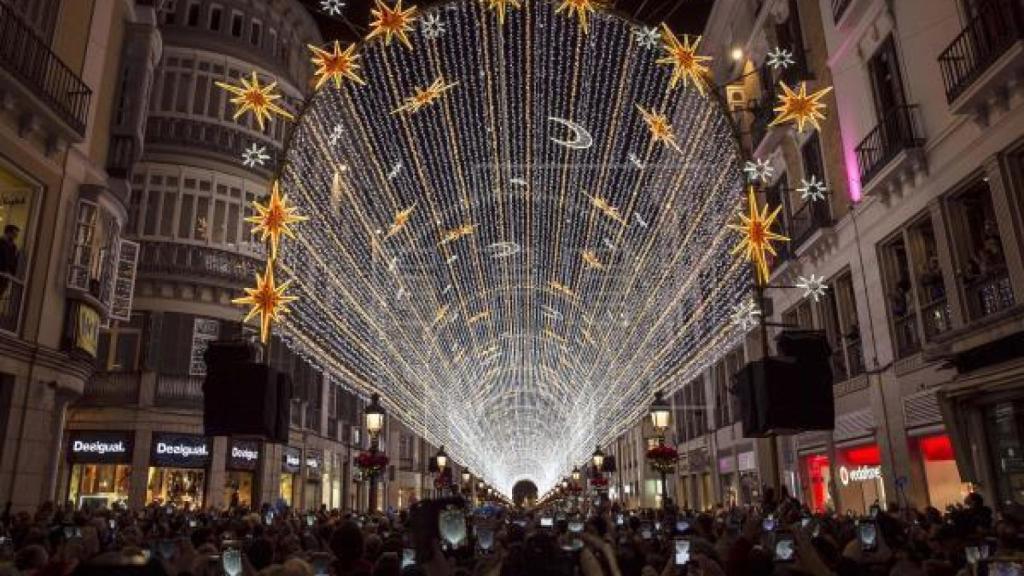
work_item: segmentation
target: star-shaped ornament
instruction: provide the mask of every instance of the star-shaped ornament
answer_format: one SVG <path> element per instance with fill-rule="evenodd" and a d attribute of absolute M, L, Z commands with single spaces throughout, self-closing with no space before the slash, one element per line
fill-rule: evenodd
<path fill-rule="evenodd" d="M 796 286 L 804 290 L 804 297 L 811 297 L 815 302 L 819 302 L 821 297 L 823 297 L 828 288 L 824 281 L 824 277 L 814 275 L 813 273 L 808 277 L 799 276 Z"/>
<path fill-rule="evenodd" d="M 261 85 L 256 71 L 251 71 L 251 80 L 244 77 L 240 78 L 241 87 L 218 81 L 215 85 L 235 95 L 229 101 L 237 107 L 233 119 L 237 119 L 248 111 L 252 111 L 261 132 L 265 126 L 264 119 L 269 120 L 274 113 L 288 119 L 294 119 L 293 115 L 274 102 L 283 96 L 274 92 L 278 82 L 273 82 L 267 85 Z"/>
<path fill-rule="evenodd" d="M 506 14 L 509 8 L 515 8 L 517 9 L 521 7 L 521 0 L 481 0 L 487 5 L 488 9 L 493 10 L 497 13 L 499 24 L 503 25 L 504 23 Z"/>
<path fill-rule="evenodd" d="M 411 96 L 406 97 L 403 103 L 391 112 L 393 114 L 404 112 L 415 113 L 424 107 L 433 103 L 445 93 L 452 88 L 458 85 L 458 82 L 446 83 L 442 77 L 438 77 L 431 85 L 425 88 L 417 87 L 415 93 Z"/>
<path fill-rule="evenodd" d="M 347 3 L 342 0 L 321 0 L 320 5 L 322 10 L 327 14 L 331 16 L 340 16 Z"/>
<path fill-rule="evenodd" d="M 260 234 L 262 243 L 270 239 L 271 260 L 276 259 L 278 246 L 282 235 L 294 238 L 293 224 L 308 220 L 309 219 L 296 213 L 297 207 L 288 204 L 287 195 L 282 195 L 278 181 L 273 181 L 271 194 L 265 205 L 258 202 L 253 203 L 256 214 L 245 219 L 253 225 L 252 234 Z"/>
<path fill-rule="evenodd" d="M 662 47 L 666 54 L 663 58 L 657 60 L 657 64 L 666 64 L 674 67 L 670 82 L 670 89 L 675 88 L 680 81 L 687 87 L 691 81 L 701 95 L 705 93 L 711 73 L 709 68 L 705 63 L 710 61 L 712 57 L 699 55 L 697 51 L 702 37 L 697 36 L 691 44 L 689 35 L 684 35 L 682 41 L 663 23 Z"/>
<path fill-rule="evenodd" d="M 589 16 L 596 13 L 596 9 L 602 7 L 602 2 L 599 0 L 563 0 L 556 10 L 556 14 L 566 12 L 571 16 L 576 17 L 584 34 L 588 34 L 589 30 Z"/>
<path fill-rule="evenodd" d="M 777 47 L 767 53 L 767 64 L 774 70 L 781 68 L 786 69 L 795 63 L 792 52 L 781 47 Z"/>
<path fill-rule="evenodd" d="M 434 13 L 423 18 L 421 25 L 421 30 L 424 37 L 429 40 L 434 40 L 443 36 L 446 32 L 446 26 L 441 20 L 439 14 Z"/>
<path fill-rule="evenodd" d="M 260 317 L 260 328 L 261 342 L 266 343 L 269 336 L 271 322 L 280 321 L 281 315 L 288 312 L 287 305 L 298 297 L 286 295 L 285 292 L 291 283 L 291 280 L 278 285 L 274 280 L 273 260 L 268 260 L 265 271 L 263 275 L 256 274 L 256 288 L 244 288 L 246 296 L 233 299 L 232 302 L 237 305 L 251 306 L 243 321 L 247 322 L 257 315 Z"/>
<path fill-rule="evenodd" d="M 270 157 L 266 152 L 267 146 L 260 146 L 254 142 L 250 147 L 243 150 L 242 157 L 242 162 L 244 166 L 252 168 L 258 166 L 262 167 Z"/>
<path fill-rule="evenodd" d="M 778 114 L 769 126 L 775 126 L 792 121 L 796 123 L 798 132 L 803 132 L 806 124 L 813 126 L 816 130 L 820 130 L 819 121 L 826 118 L 823 112 L 827 105 L 820 100 L 832 90 L 831 86 L 823 88 L 810 94 L 807 93 L 807 82 L 801 82 L 798 90 L 793 90 L 784 82 L 779 82 L 784 92 L 780 97 L 779 106 L 774 109 Z"/>
<path fill-rule="evenodd" d="M 383 37 L 386 45 L 390 44 L 393 38 L 396 38 L 409 49 L 414 49 L 408 37 L 408 32 L 412 31 L 412 23 L 415 19 L 418 8 L 413 5 L 403 11 L 402 6 L 402 0 L 398 0 L 393 9 L 389 7 L 381 0 L 375 0 L 376 8 L 370 10 L 374 19 L 370 24 L 371 32 L 367 35 L 366 40 L 371 40 L 377 37 Z"/>
<path fill-rule="evenodd" d="M 758 325 L 761 314 L 760 310 L 753 299 L 748 299 L 740 304 L 733 306 L 733 310 L 730 320 L 732 325 L 737 327 L 741 331 L 746 332 Z"/>
<path fill-rule="evenodd" d="M 343 80 L 348 79 L 361 85 L 367 84 L 358 74 L 359 65 L 356 61 L 360 57 L 355 54 L 356 44 L 351 44 L 343 51 L 340 46 L 340 42 L 335 39 L 331 52 L 313 45 L 307 45 L 312 53 L 311 62 L 318 67 L 313 74 L 316 79 L 315 89 L 319 89 L 329 80 L 333 80 L 336 88 L 340 88 Z"/>
<path fill-rule="evenodd" d="M 651 49 L 655 48 L 661 40 L 661 34 L 656 27 L 637 27 L 633 32 L 634 37 L 638 45 L 644 48 Z"/>
<path fill-rule="evenodd" d="M 756 182 L 767 183 L 772 177 L 774 173 L 774 168 L 768 160 L 760 159 L 756 159 L 752 161 L 747 161 L 744 166 L 743 170 L 747 175 L 749 181 Z"/>
<path fill-rule="evenodd" d="M 663 142 L 671 147 L 678 152 L 681 152 L 667 118 L 664 114 L 658 113 L 652 110 L 648 110 L 637 104 L 636 107 L 641 113 L 654 141 L 659 142 Z"/>
<path fill-rule="evenodd" d="M 811 175 L 810 180 L 801 179 L 801 186 L 796 190 L 804 201 L 819 201 L 824 200 L 828 190 L 827 185 L 823 182 L 818 180 L 815 175 Z"/>
<path fill-rule="evenodd" d="M 773 242 L 790 241 L 787 237 L 773 231 L 772 227 L 781 211 L 781 204 L 769 213 L 770 208 L 766 204 L 762 209 L 758 206 L 754 190 L 751 186 L 748 193 L 748 210 L 746 214 L 742 212 L 738 214 L 740 223 L 728 224 L 728 228 L 738 231 L 743 236 L 732 251 L 733 256 L 742 252 L 745 258 L 755 264 L 758 280 L 763 284 L 767 284 L 770 274 L 768 263 L 768 255 L 777 256 Z"/>

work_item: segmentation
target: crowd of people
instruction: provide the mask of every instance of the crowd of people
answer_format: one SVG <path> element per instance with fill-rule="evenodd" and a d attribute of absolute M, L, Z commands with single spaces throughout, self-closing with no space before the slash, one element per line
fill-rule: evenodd
<path fill-rule="evenodd" d="M 0 575 L 50 576 L 108 574 L 219 576 L 293 575 L 298 576 L 661 576 L 880 575 L 903 576 L 1020 576 L 1024 562 L 1024 511 L 1013 505 L 996 514 L 974 493 L 961 506 L 923 511 L 875 506 L 864 516 L 812 513 L 791 497 L 773 498 L 770 489 L 760 506 L 693 512 L 667 505 L 661 510 L 626 511 L 602 498 L 581 498 L 522 511 L 491 506 L 469 509 L 461 498 L 425 500 L 402 512 L 370 515 L 322 509 L 304 513 L 266 506 L 259 510 L 192 511 L 154 504 L 141 511 L 96 509 L 71 511 L 44 504 L 35 513 L 5 511 L 0 546 Z"/>

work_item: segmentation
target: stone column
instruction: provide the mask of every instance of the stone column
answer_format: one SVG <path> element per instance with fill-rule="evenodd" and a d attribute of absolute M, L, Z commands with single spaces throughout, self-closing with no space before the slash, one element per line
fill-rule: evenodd
<path fill-rule="evenodd" d="M 204 499 L 204 507 L 210 507 L 221 508 L 226 507 L 225 495 L 227 442 L 227 437 L 219 436 L 213 438 L 210 464 L 207 471 L 206 492 Z"/>
<path fill-rule="evenodd" d="M 146 499 L 148 484 L 148 476 L 152 437 L 152 430 L 139 427 L 135 432 L 133 448 L 132 465 L 130 480 L 130 490 L 128 504 L 131 509 L 140 509 L 147 504 Z"/>

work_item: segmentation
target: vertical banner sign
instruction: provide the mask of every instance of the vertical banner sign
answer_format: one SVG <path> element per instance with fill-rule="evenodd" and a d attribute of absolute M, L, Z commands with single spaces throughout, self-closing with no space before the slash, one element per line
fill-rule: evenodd
<path fill-rule="evenodd" d="M 119 243 L 118 259 L 112 297 L 110 304 L 110 318 L 126 322 L 130 320 L 139 249 L 139 244 L 135 242 L 121 239 Z"/>
<path fill-rule="evenodd" d="M 99 313 L 89 306 L 79 302 L 76 306 L 73 346 L 87 353 L 92 357 L 96 357 L 101 318 Z"/>
<path fill-rule="evenodd" d="M 219 335 L 220 324 L 218 320 L 197 317 L 194 320 L 190 360 L 189 374 L 193 376 L 205 376 L 207 371 L 204 356 L 210 342 L 217 339 Z"/>

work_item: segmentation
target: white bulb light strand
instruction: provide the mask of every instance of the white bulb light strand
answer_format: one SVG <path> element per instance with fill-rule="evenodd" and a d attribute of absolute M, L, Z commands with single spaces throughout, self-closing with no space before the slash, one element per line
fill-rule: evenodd
<path fill-rule="evenodd" d="M 745 197 L 740 153 L 721 103 L 680 88 L 666 96 L 671 69 L 656 64 L 657 52 L 636 49 L 632 24 L 606 13 L 592 18 L 589 35 L 547 2 L 532 2 L 508 13 L 502 27 L 480 2 L 455 2 L 443 9 L 446 34 L 409 50 L 376 42 L 360 48 L 364 85 L 325 86 L 299 120 L 286 155 L 281 185 L 309 221 L 280 251 L 281 278 L 294 278 L 291 293 L 299 297 L 281 325 L 290 345 L 345 385 L 362 393 L 379 392 L 391 413 L 507 496 L 518 479 L 531 479 L 542 492 L 646 412 L 655 390 L 679 388 L 742 337 L 729 327 L 731 309 L 749 295 L 750 265 L 729 254 L 736 237 L 725 226 Z M 459 84 L 414 113 L 390 114 L 406 97 L 440 77 Z M 682 153 L 653 141 L 636 104 L 667 114 Z M 573 148 L 583 134 L 549 118 L 567 119 L 593 139 L 591 147 Z"/>

